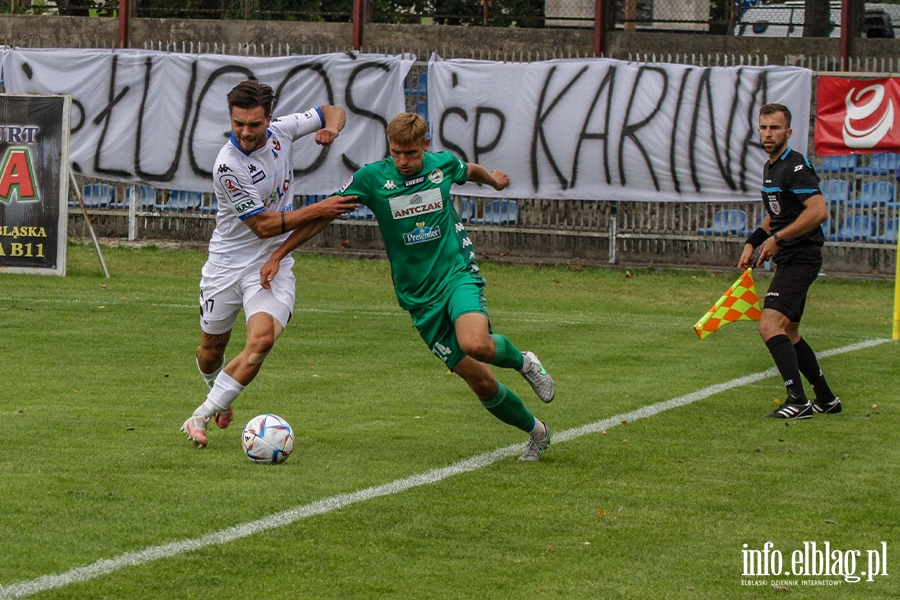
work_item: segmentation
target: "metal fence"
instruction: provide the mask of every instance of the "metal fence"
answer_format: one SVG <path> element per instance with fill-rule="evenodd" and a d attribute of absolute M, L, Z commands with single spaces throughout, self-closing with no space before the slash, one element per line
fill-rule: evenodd
<path fill-rule="evenodd" d="M 764 215 L 761 202 L 654 202 L 559 200 L 532 198 L 509 198 L 501 201 L 455 195 L 454 202 L 480 252 L 541 258 L 586 258 L 607 262 L 731 265 L 748 234 L 760 223 Z M 837 270 L 893 272 L 900 206 L 897 177 L 900 155 L 888 153 L 825 158 L 808 155 L 819 174 L 822 190 L 829 204 L 830 218 L 824 225 L 828 247 L 847 256 Z M 214 195 L 165 190 L 78 178 L 92 218 L 105 226 L 100 235 L 124 236 L 126 227 L 112 224 L 126 222 L 128 239 L 150 238 L 207 239 L 217 210 Z M 344 221 L 333 225 L 324 233 L 335 248 L 380 248 L 376 221 L 364 207 Z M 823 74 L 841 70 L 857 77 L 889 75 L 900 68 L 892 59 L 859 59 L 848 65 L 833 57 L 785 57 L 778 62 L 811 68 Z M 766 56 L 683 55 L 629 56 L 629 60 L 644 62 L 665 62 L 705 66 L 712 65 L 771 64 Z M 405 87 L 407 110 L 427 114 L 427 90 L 421 83 L 428 63 L 418 60 L 409 73 Z M 299 50 L 286 48 L 252 49 L 238 45 L 215 50 L 225 53 L 274 55 Z M 194 51 L 194 44 L 164 44 L 151 48 L 172 51 Z M 318 197 L 296 196 L 296 208 L 317 201 Z M 208 52 L 213 49 L 197 43 L 196 52 Z M 324 49 L 308 48 L 302 52 L 319 53 Z M 81 211 L 73 197 L 72 210 Z"/>
<path fill-rule="evenodd" d="M 430 24 L 530 28 L 594 28 L 596 0 L 384 0 L 365 2 L 368 18 L 375 23 Z M 788 35 L 774 25 L 767 33 L 756 33 L 763 21 L 776 23 L 785 17 L 792 26 L 792 35 L 803 30 L 803 11 L 789 7 L 772 15 L 755 11 L 761 0 L 616 0 L 610 4 L 615 16 L 613 27 L 621 30 L 699 32 L 741 35 Z M 331 22 L 352 22 L 353 0 L 133 0 L 132 16 L 142 18 L 265 20 Z M 0 13 L 25 14 L 48 14 L 74 16 L 118 16 L 119 0 L 0 0 Z M 757 26 L 745 27 L 745 13 Z"/>

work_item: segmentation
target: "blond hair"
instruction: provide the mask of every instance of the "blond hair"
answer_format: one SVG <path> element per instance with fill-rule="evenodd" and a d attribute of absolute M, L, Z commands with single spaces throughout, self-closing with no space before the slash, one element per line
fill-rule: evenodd
<path fill-rule="evenodd" d="M 392 119 L 387 128 L 387 135 L 389 142 L 404 146 L 412 144 L 423 143 L 427 136 L 427 125 L 424 119 L 420 115 L 412 113 L 400 113 Z"/>

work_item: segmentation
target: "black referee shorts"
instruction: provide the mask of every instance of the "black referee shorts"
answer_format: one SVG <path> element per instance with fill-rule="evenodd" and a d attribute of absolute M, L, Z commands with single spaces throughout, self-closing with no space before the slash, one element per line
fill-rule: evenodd
<path fill-rule="evenodd" d="M 764 309 L 774 309 L 788 318 L 790 322 L 799 323 L 804 311 L 809 288 L 818 276 L 823 262 L 813 263 L 795 263 L 778 265 L 764 300 Z"/>

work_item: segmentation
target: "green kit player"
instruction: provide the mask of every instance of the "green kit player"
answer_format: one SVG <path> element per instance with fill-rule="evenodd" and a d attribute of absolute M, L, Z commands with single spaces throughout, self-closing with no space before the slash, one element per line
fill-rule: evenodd
<path fill-rule="evenodd" d="M 464 162 L 447 152 L 431 153 L 425 120 L 416 114 L 402 113 L 393 119 L 387 129 L 391 157 L 360 168 L 337 194 L 356 195 L 359 202 L 371 209 L 377 219 L 391 266 L 394 286 L 399 305 L 410 313 L 413 323 L 432 352 L 467 383 L 487 410 L 500 420 L 529 434 L 529 441 L 520 460 L 537 461 L 550 443 L 550 431 L 546 424 L 534 417 L 517 395 L 496 379 L 488 365 L 518 370 L 544 403 L 551 402 L 555 392 L 554 383 L 533 352 L 522 352 L 505 336 L 492 333 L 483 294 L 485 283 L 479 272 L 472 243 L 451 201 L 451 186 L 469 181 L 485 184 L 499 191 L 509 185 L 509 178 L 499 170 L 488 172 L 478 164 Z M 274 253 L 261 270 L 261 283 L 265 287 L 278 271 L 279 264 L 303 239 L 293 233 Z"/>

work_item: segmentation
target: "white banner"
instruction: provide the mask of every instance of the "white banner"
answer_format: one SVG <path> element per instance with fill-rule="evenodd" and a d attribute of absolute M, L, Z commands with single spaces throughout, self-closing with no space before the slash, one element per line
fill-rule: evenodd
<path fill-rule="evenodd" d="M 468 194 L 497 197 L 658 201 L 729 201 L 758 199 L 764 155 L 756 133 L 760 105 L 775 102 L 787 105 L 793 113 L 791 147 L 806 154 L 811 100 L 811 70 L 788 67 L 701 67 L 667 64 L 640 64 L 607 59 L 576 59 L 521 63 L 500 63 L 459 59 L 445 60 L 432 55 L 428 75 L 428 107 L 434 150 L 449 150 L 469 161 L 506 172 L 512 181 L 509 188 L 500 193 L 476 184 L 466 184 Z"/>
<path fill-rule="evenodd" d="M 342 105 L 348 113 L 348 125 L 330 149 L 317 146 L 310 135 L 298 142 L 295 167 L 299 176 L 294 190 L 306 194 L 331 194 L 359 167 L 389 154 L 384 132 L 387 122 L 406 108 L 402 85 L 415 57 L 351 54 L 259 58 L 208 54 L 198 55 L 132 50 L 54 49 L 4 49 L 2 63 L 6 92 L 18 94 L 68 94 L 73 98 L 70 160 L 75 173 L 114 181 L 137 182 L 168 189 L 211 191 L 213 161 L 231 132 L 225 95 L 239 82 L 253 76 L 276 90 L 275 116 L 326 104 Z"/>

